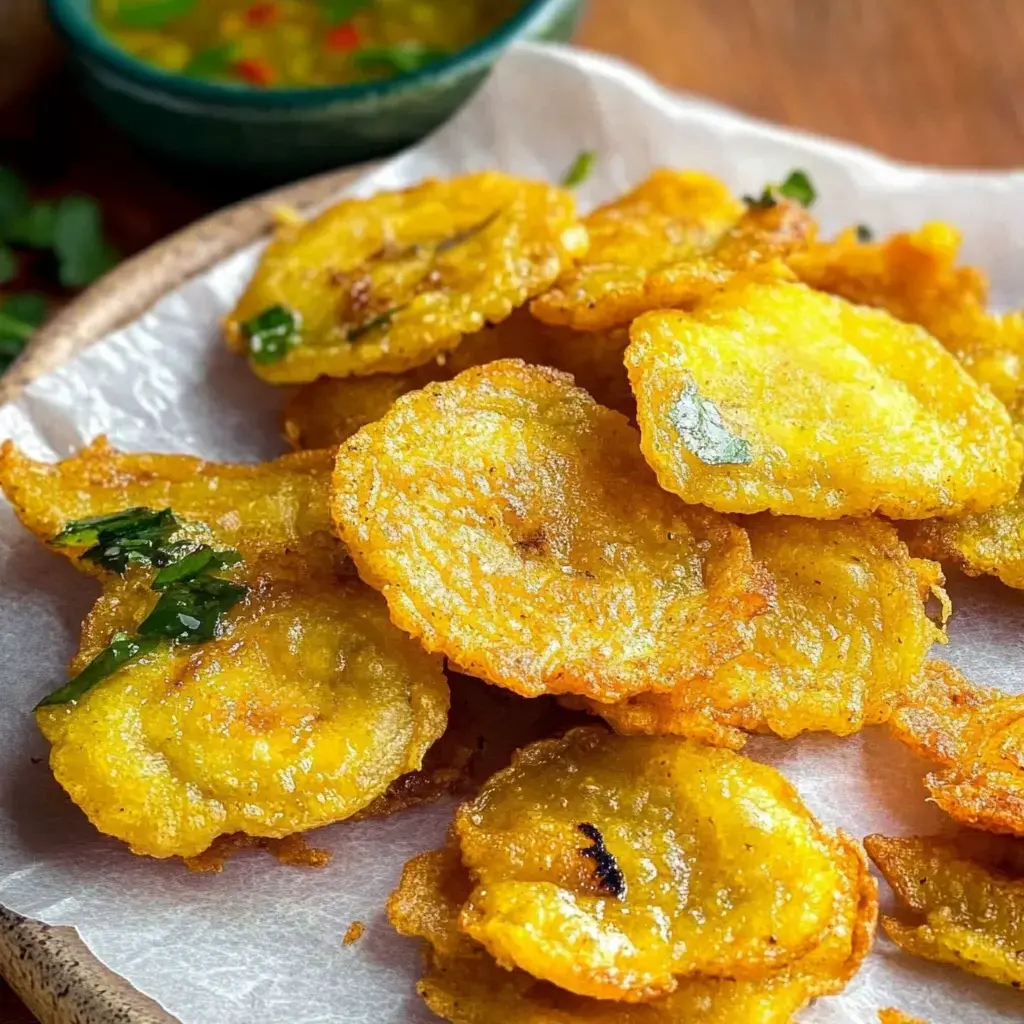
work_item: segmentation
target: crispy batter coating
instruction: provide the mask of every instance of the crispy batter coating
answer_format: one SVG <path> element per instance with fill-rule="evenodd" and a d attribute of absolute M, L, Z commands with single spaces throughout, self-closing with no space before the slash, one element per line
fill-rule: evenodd
<path fill-rule="evenodd" d="M 454 825 L 463 860 L 477 884 L 460 915 L 460 928 L 483 945 L 502 966 L 514 966 L 572 992 L 597 998 L 643 1001 L 674 991 L 680 976 L 759 977 L 808 953 L 820 940 L 835 914 L 835 892 L 842 886 L 841 849 L 810 814 L 791 785 L 778 772 L 733 753 L 674 738 L 623 738 L 594 727 L 573 730 L 560 740 L 542 741 L 518 753 L 511 766 L 488 781 L 475 800 L 458 809 Z"/>
<path fill-rule="evenodd" d="M 1024 695 L 1010 695 L 971 683 L 950 665 L 936 661 L 928 664 L 923 681 L 891 719 L 888 725 L 895 736 L 918 753 L 942 768 L 927 776 L 925 782 L 933 798 L 944 811 L 962 823 L 993 832 L 1024 835 Z"/>
<path fill-rule="evenodd" d="M 956 842 L 930 837 L 888 838 L 877 834 L 865 838 L 865 847 L 903 905 L 916 914 L 918 920 L 909 924 L 885 916 L 881 922 L 888 936 L 905 951 L 932 960 L 955 965 L 967 971 L 1016 988 L 1024 988 L 1024 843 L 1014 839 L 988 837 L 984 847 L 976 843 L 965 848 Z"/>
<path fill-rule="evenodd" d="M 134 852 L 157 857 L 198 855 L 223 833 L 277 838 L 351 816 L 384 792 L 397 777 L 420 767 L 424 754 L 445 728 L 448 692 L 439 657 L 429 655 L 391 624 L 383 600 L 346 570 L 342 548 L 327 534 L 326 498 L 329 461 L 320 453 L 304 453 L 259 466 L 221 466 L 182 456 L 119 455 L 102 442 L 55 466 L 37 465 L 7 444 L 0 460 L 0 482 L 24 523 L 46 541 L 70 520 L 143 504 L 170 508 L 190 525 L 193 538 L 239 549 L 244 561 L 224 574 L 249 586 L 248 596 L 225 615 L 217 638 L 198 646 L 163 645 L 110 675 L 75 702 L 38 709 L 37 721 L 52 746 L 50 764 L 56 778 L 98 829 L 128 842 Z M 155 603 L 149 568 L 131 567 L 123 577 L 102 573 L 103 593 L 85 621 L 72 673 L 81 669 L 120 632 L 132 633 Z"/>
<path fill-rule="evenodd" d="M 528 363 L 549 366 L 572 374 L 578 385 L 586 390 L 600 403 L 635 419 L 635 403 L 622 358 L 629 339 L 625 329 L 605 332 L 579 332 L 542 324 L 522 309 L 502 323 L 466 338 L 456 350 L 433 362 L 401 374 L 385 374 L 345 379 L 323 378 L 299 388 L 284 408 L 284 434 L 296 448 L 328 448 L 342 443 L 362 427 L 381 418 L 399 397 L 435 381 L 449 380 L 468 368 L 503 358 L 519 358 Z"/>
<path fill-rule="evenodd" d="M 637 402 L 644 452 L 665 489 L 724 512 L 772 512 L 824 519 L 881 512 L 891 517 L 912 519 L 986 509 L 1011 497 L 1020 485 L 1023 450 L 1004 407 L 987 391 L 979 387 L 937 341 L 920 328 L 900 322 L 883 311 L 857 306 L 798 284 L 745 281 L 707 299 L 692 313 L 665 311 L 648 314 L 634 322 L 626 361 Z"/>
<path fill-rule="evenodd" d="M 552 289 L 531 303 L 531 311 L 542 321 L 581 330 L 599 330 L 625 325 L 645 311 L 689 305 L 725 284 L 734 274 L 783 257 L 806 246 L 815 235 L 815 222 L 803 207 L 785 200 L 770 208 L 744 208 L 718 180 L 699 172 L 661 169 L 629 193 L 591 213 L 585 220 L 591 245 L 580 266 L 566 271 Z"/>
<path fill-rule="evenodd" d="M 885 1008 L 879 1010 L 878 1014 L 879 1024 L 928 1024 L 928 1022 L 921 1018 L 911 1016 L 895 1008 Z"/>
<path fill-rule="evenodd" d="M 707 677 L 694 679 L 665 694 L 642 694 L 612 706 L 586 701 L 591 711 L 603 716 L 619 733 L 679 734 L 738 749 L 749 732 L 773 732 L 788 739 L 804 731 L 825 731 L 844 736 L 889 719 L 896 696 L 907 690 L 919 677 L 932 642 L 945 642 L 944 633 L 928 619 L 923 601 L 933 590 L 944 599 L 939 565 L 910 557 L 892 525 L 875 519 L 825 522 L 761 515 L 744 520 L 755 558 L 766 566 L 776 582 L 776 595 L 769 610 L 754 620 L 754 646 Z"/>
<path fill-rule="evenodd" d="M 647 1003 L 630 1003 L 577 996 L 519 970 L 505 971 L 458 929 L 459 914 L 473 887 L 462 865 L 455 844 L 410 860 L 387 907 L 390 920 L 400 933 L 428 940 L 428 970 L 418 989 L 432 1011 L 455 1024 L 570 1024 L 586 1021 L 614 1024 L 787 1024 L 795 1013 L 816 996 L 837 993 L 856 972 L 870 946 L 877 907 L 877 891 L 858 846 L 844 838 L 841 853 L 843 870 L 835 917 L 819 946 L 791 966 L 758 979 L 732 980 L 701 978 L 682 978 L 672 994 Z"/>
<path fill-rule="evenodd" d="M 763 568 L 752 562 L 745 532 L 706 509 L 686 507 L 660 489 L 640 455 L 635 432 L 621 415 L 599 406 L 564 374 L 507 359 L 465 371 L 450 382 L 435 384 L 401 398 L 383 419 L 365 428 L 338 449 L 332 513 L 363 579 L 384 592 L 394 621 L 432 651 L 441 651 L 464 671 L 527 696 L 573 692 L 609 701 L 652 689 L 665 690 L 732 657 L 749 643 L 747 620 L 764 609 L 772 586 Z"/>
<path fill-rule="evenodd" d="M 457 346 L 462 337 L 506 318 L 512 311 L 545 289 L 587 249 L 586 231 L 576 219 L 573 196 L 564 190 L 491 171 L 442 181 L 429 180 L 406 190 L 340 202 L 306 225 L 284 226 L 266 251 L 249 286 L 225 324 L 230 345 L 244 349 L 243 323 L 279 304 L 301 317 L 300 342 L 276 362 L 249 361 L 256 374 L 273 383 L 298 383 L 324 376 L 340 377 L 407 370 Z"/>

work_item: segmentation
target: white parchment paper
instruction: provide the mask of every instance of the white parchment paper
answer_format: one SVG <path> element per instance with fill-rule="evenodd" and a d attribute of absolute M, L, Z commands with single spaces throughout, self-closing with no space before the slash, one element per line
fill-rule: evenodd
<path fill-rule="evenodd" d="M 194 876 L 178 864 L 133 857 L 118 843 L 98 835 L 51 779 L 29 709 L 63 677 L 81 619 L 95 597 L 95 586 L 27 535 L 0 500 L 0 656 L 4 687 L 0 715 L 0 903 L 51 924 L 74 925 L 97 956 L 188 1024 L 289 1024 L 423 1022 L 432 1019 L 413 994 L 419 956 L 413 944 L 393 934 L 383 917 L 382 906 L 409 855 L 440 843 L 452 805 L 413 810 L 384 821 L 334 825 L 315 834 L 314 842 L 335 852 L 331 866 L 320 872 L 282 867 L 264 855 L 239 856 L 218 876 Z M 965 258 L 989 270 L 999 302 L 1024 302 L 1024 175 L 948 173 L 897 166 L 855 149 L 760 124 L 699 101 L 671 95 L 621 64 L 576 50 L 524 46 L 510 53 L 472 104 L 438 134 L 359 183 L 363 194 L 437 175 L 491 167 L 546 179 L 557 179 L 582 147 L 600 153 L 596 174 L 579 192 L 585 206 L 612 195 L 660 164 L 699 168 L 720 175 L 740 192 L 752 192 L 798 166 L 810 171 L 821 196 L 817 209 L 826 232 L 860 221 L 883 233 L 940 217 L 957 222 L 966 234 Z M 239 293 L 255 259 L 255 248 L 235 256 L 161 301 L 147 314 L 32 386 L 16 404 L 0 411 L 0 437 L 12 437 L 37 457 L 60 459 L 104 431 L 122 449 L 195 453 L 212 459 L 258 460 L 282 450 L 275 428 L 279 394 L 257 380 L 219 343 L 216 324 Z M 875 729 L 846 741 L 810 736 L 791 743 L 754 739 L 747 752 L 781 767 L 824 820 L 855 834 L 927 832 L 950 827 L 924 796 L 922 763 Z M 881 1006 L 896 1005 L 935 1024 L 1006 1024 L 1024 1019 L 1022 994 L 905 956 L 880 937 L 863 971 L 842 996 L 818 1002 L 802 1018 L 816 1024 L 869 1024 Z M 1024 596 L 990 582 L 955 579 L 951 589 L 956 609 L 947 656 L 980 681 L 1024 691 Z M 369 924 L 362 942 L 343 948 L 341 937 L 355 918 Z"/>

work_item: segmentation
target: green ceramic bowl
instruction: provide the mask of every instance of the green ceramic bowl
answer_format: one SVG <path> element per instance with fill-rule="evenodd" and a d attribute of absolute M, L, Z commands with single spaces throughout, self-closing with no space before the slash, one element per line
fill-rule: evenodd
<path fill-rule="evenodd" d="M 504 49 L 515 40 L 567 40 L 575 28 L 583 9 L 583 0 L 534 0 L 494 33 L 469 48 L 422 71 L 372 83 L 319 88 L 258 90 L 239 85 L 200 81 L 161 70 L 122 51 L 101 32 L 91 16 L 92 0 L 47 0 L 51 19 L 68 44 L 88 95 L 108 118 L 150 151 L 181 164 L 231 177 L 267 183 L 289 180 L 333 167 L 385 155 L 416 141 L 444 121 L 473 93 Z"/>

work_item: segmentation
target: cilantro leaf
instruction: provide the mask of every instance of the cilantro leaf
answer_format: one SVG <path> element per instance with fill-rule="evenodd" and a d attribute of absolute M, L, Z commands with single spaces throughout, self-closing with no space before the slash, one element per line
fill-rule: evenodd
<path fill-rule="evenodd" d="M 771 183 L 765 186 L 760 196 L 756 197 L 748 195 L 744 196 L 744 201 L 751 209 L 768 209 L 777 205 L 779 196 L 793 200 L 808 209 L 816 201 L 817 192 L 806 171 L 795 169 L 780 183 Z"/>
<path fill-rule="evenodd" d="M 250 355 L 255 362 L 266 364 L 278 362 L 301 341 L 301 317 L 297 312 L 282 305 L 274 305 L 264 310 L 241 325 L 242 332 L 247 341 Z"/>
<path fill-rule="evenodd" d="M 63 686 L 46 696 L 36 705 L 36 709 L 76 701 L 97 684 L 111 675 L 124 665 L 154 650 L 160 642 L 159 637 L 129 637 L 124 634 L 115 634 L 111 644 L 101 652 L 79 673 Z"/>
<path fill-rule="evenodd" d="M 10 242 L 38 249 L 48 249 L 53 247 L 54 233 L 57 217 L 57 203 L 46 200 L 31 204 L 7 225 L 6 238 Z"/>
<path fill-rule="evenodd" d="M 585 181 L 592 173 L 597 157 L 595 152 L 591 150 L 580 151 L 561 179 L 561 186 L 571 189 L 577 187 Z"/>
<path fill-rule="evenodd" d="M 219 577 L 200 576 L 193 579 L 171 583 L 162 592 L 157 604 L 138 628 L 139 635 L 145 637 L 157 637 L 191 643 L 202 643 L 214 638 L 223 615 L 247 595 L 248 587 Z"/>
<path fill-rule="evenodd" d="M 116 21 L 120 26 L 139 29 L 158 28 L 188 13 L 199 0 L 119 0 L 116 13 Z"/>
<path fill-rule="evenodd" d="M 353 52 L 352 59 L 358 67 L 371 69 L 385 67 L 397 74 L 405 74 L 412 73 L 449 56 L 450 50 L 417 42 L 406 42 L 390 45 L 367 46 Z"/>
<path fill-rule="evenodd" d="M 716 405 L 698 393 L 695 382 L 690 379 L 669 412 L 669 419 L 677 430 L 686 449 L 707 465 L 725 465 L 748 464 L 753 460 L 749 442 L 731 432 L 725 424 Z"/>
<path fill-rule="evenodd" d="M 9 226 L 22 216 L 29 207 L 28 193 L 25 185 L 21 178 L 11 169 L 0 165 L 0 237 L 7 239 Z"/>
<path fill-rule="evenodd" d="M 82 196 L 68 196 L 58 201 L 53 232 L 53 248 L 58 261 L 60 283 L 66 287 L 76 288 L 89 284 L 101 276 L 117 262 L 117 255 L 104 238 L 100 208 L 94 199 Z"/>

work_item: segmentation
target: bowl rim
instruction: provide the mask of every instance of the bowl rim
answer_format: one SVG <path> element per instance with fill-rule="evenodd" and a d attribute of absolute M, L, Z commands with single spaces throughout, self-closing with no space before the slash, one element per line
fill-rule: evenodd
<path fill-rule="evenodd" d="M 47 10 L 52 23 L 75 51 L 83 51 L 99 64 L 132 80 L 134 84 L 197 101 L 265 109 L 325 104 L 342 101 L 359 101 L 407 91 L 457 72 L 470 72 L 493 62 L 504 48 L 530 31 L 550 15 L 575 4 L 580 0 L 527 0 L 513 16 L 475 43 L 421 69 L 370 82 L 308 87 L 256 89 L 248 85 L 217 82 L 191 78 L 177 72 L 167 71 L 134 56 L 120 47 L 100 30 L 91 13 L 92 0 L 46 0 Z"/>

